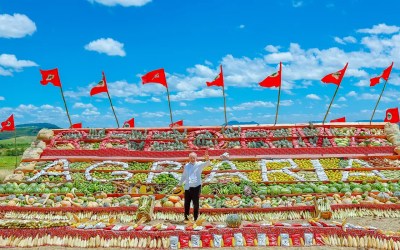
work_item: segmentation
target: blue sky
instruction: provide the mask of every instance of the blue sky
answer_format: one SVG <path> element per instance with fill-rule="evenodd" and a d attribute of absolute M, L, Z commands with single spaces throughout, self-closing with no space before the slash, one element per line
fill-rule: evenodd
<path fill-rule="evenodd" d="M 116 124 L 105 93 L 90 97 L 89 91 L 101 78 L 101 71 L 105 71 L 110 92 L 120 124 L 134 116 L 137 127 L 160 127 L 169 125 L 169 112 L 165 89 L 155 84 L 141 85 L 140 76 L 153 69 L 166 68 L 174 120 L 184 119 L 185 125 L 218 125 L 224 123 L 222 91 L 216 87 L 207 88 L 205 82 L 214 79 L 221 63 L 224 68 L 228 113 L 228 120 L 253 121 L 273 124 L 278 90 L 258 87 L 258 83 L 276 70 L 281 60 L 283 82 L 278 123 L 294 123 L 322 120 L 336 86 L 322 83 L 320 79 L 327 74 L 339 70 L 349 61 L 349 66 L 327 120 L 345 116 L 350 121 L 369 119 L 383 84 L 369 88 L 369 78 L 378 75 L 394 60 L 394 67 L 385 92 L 375 115 L 375 119 L 384 119 L 385 109 L 399 106 L 400 93 L 400 17 L 396 12 L 400 7 L 400 1 L 388 0 L 383 2 L 354 0 L 349 1 L 297 0 L 267 1 L 211 0 L 79 0 L 67 1 L 1 0 L 0 8 L 0 120 L 5 120 L 11 113 L 15 114 L 16 124 L 32 122 L 49 122 L 65 127 L 69 126 L 59 89 L 51 85 L 41 86 L 39 69 L 58 68 L 72 122 L 82 122 L 84 127 L 115 127 Z"/>

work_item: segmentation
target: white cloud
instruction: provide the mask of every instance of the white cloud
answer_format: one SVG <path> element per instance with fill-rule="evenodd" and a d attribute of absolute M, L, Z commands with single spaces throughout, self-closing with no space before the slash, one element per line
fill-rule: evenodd
<path fill-rule="evenodd" d="M 359 80 L 357 83 L 353 84 L 358 87 L 366 87 L 370 86 L 370 82 L 369 79 L 363 79 Z"/>
<path fill-rule="evenodd" d="M 358 95 L 355 91 L 350 91 L 350 92 L 345 95 L 349 97 L 354 97 Z"/>
<path fill-rule="evenodd" d="M 381 24 L 375 25 L 371 28 L 358 29 L 357 32 L 361 33 L 374 34 L 390 34 L 397 33 L 400 29 L 400 27 L 396 26 L 390 26 L 383 23 Z"/>
<path fill-rule="evenodd" d="M 2 101 L 6 99 L 2 96 L 0 96 L 0 101 Z"/>
<path fill-rule="evenodd" d="M 168 113 L 164 112 L 143 112 L 141 115 L 142 117 L 147 118 L 158 118 L 163 117 L 169 115 Z"/>
<path fill-rule="evenodd" d="M 185 102 L 181 102 L 180 101 L 179 106 L 184 107 L 188 106 L 187 105 Z"/>
<path fill-rule="evenodd" d="M 161 102 L 161 99 L 160 98 L 152 97 L 151 100 L 153 102 Z"/>
<path fill-rule="evenodd" d="M 253 101 L 251 102 L 245 102 L 233 107 L 232 106 L 232 110 L 240 111 L 243 110 L 250 110 L 254 108 L 269 108 L 276 107 L 274 106 L 276 105 L 271 102 L 257 101 Z M 282 105 L 282 102 L 281 103 Z"/>
<path fill-rule="evenodd" d="M 170 96 L 171 101 L 179 101 L 186 100 L 188 101 L 197 99 L 202 98 L 217 97 L 221 97 L 222 99 L 222 94 L 221 90 L 213 88 L 205 88 L 198 91 L 188 91 L 178 92 L 177 94 L 173 95 Z"/>
<path fill-rule="evenodd" d="M 348 106 L 345 104 L 339 105 L 341 104 L 333 104 L 332 103 L 331 108 L 343 108 Z M 326 105 L 327 109 L 329 106 L 327 103 Z"/>
<path fill-rule="evenodd" d="M 296 0 L 292 0 L 292 6 L 295 8 L 301 7 L 303 5 L 303 1 Z"/>
<path fill-rule="evenodd" d="M 1 54 L 0 57 L 0 75 L 7 76 L 12 76 L 14 72 L 18 72 L 22 70 L 23 68 L 27 67 L 31 67 L 38 66 L 35 62 L 28 60 L 18 60 L 15 55 L 11 54 Z"/>
<path fill-rule="evenodd" d="M 101 38 L 96 40 L 95 40 L 84 46 L 85 49 L 91 51 L 95 51 L 99 53 L 103 53 L 108 55 L 111 56 L 119 56 L 123 57 L 127 54 L 124 50 L 124 44 L 117 41 L 111 38 Z"/>
<path fill-rule="evenodd" d="M 343 41 L 344 40 L 338 37 L 334 37 L 335 42 L 340 43 L 338 44 L 343 44 L 344 46 L 345 42 Z"/>
<path fill-rule="evenodd" d="M 280 105 L 283 106 L 289 106 L 293 105 L 293 101 L 291 100 L 282 100 L 284 101 L 280 101 Z"/>
<path fill-rule="evenodd" d="M 0 37 L 9 38 L 21 38 L 27 35 L 32 35 L 36 30 L 36 26 L 34 22 L 25 15 L 23 14 L 16 14 L 10 15 L 6 14 L 2 14 L 1 16 L 0 14 Z"/>
<path fill-rule="evenodd" d="M 241 25 L 240 24 L 238 28 L 243 29 L 246 27 L 244 26 L 246 25 L 242 24 Z"/>
<path fill-rule="evenodd" d="M 75 103 L 74 102 L 73 108 L 96 108 L 90 103 L 86 104 L 79 102 Z"/>
<path fill-rule="evenodd" d="M 357 41 L 357 39 L 355 37 L 351 36 L 347 36 L 343 38 L 343 42 L 344 41 L 348 43 L 356 43 Z"/>
<path fill-rule="evenodd" d="M 277 53 L 279 51 L 280 47 L 280 46 L 267 45 L 264 49 L 268 52 L 273 53 Z"/>
<path fill-rule="evenodd" d="M 334 38 L 334 39 L 337 43 L 345 45 L 345 44 L 350 43 L 356 43 L 357 41 L 357 39 L 352 36 L 348 36 L 343 38 L 335 37 Z"/>
<path fill-rule="evenodd" d="M 342 102 L 348 100 L 344 97 L 341 97 L 337 100 L 340 101 Z"/>
<path fill-rule="evenodd" d="M 95 116 L 100 115 L 100 112 L 96 111 L 98 110 L 92 109 L 85 109 L 82 113 L 82 115 L 87 116 Z"/>
<path fill-rule="evenodd" d="M 196 113 L 196 111 L 194 110 L 177 110 L 173 111 L 173 114 L 178 115 L 190 115 Z"/>
<path fill-rule="evenodd" d="M 306 97 L 306 98 L 314 100 L 321 100 L 321 99 L 318 95 L 314 94 L 308 94 Z"/>
<path fill-rule="evenodd" d="M 147 103 L 144 101 L 138 100 L 130 98 L 125 98 L 124 100 L 125 102 L 134 104 L 141 103 Z"/>
<path fill-rule="evenodd" d="M 379 94 L 362 93 L 362 94 L 357 96 L 356 99 L 361 100 L 370 100 L 377 101 L 379 97 Z M 387 96 L 382 96 L 380 100 L 382 102 L 388 102 L 395 101 L 393 98 L 393 100 L 386 95 Z M 390 93 L 383 93 L 385 94 L 389 94 L 390 96 Z"/>
<path fill-rule="evenodd" d="M 18 111 L 25 112 L 30 112 L 38 109 L 38 107 L 34 106 L 36 105 L 30 104 L 26 105 L 24 104 L 20 104 L 17 108 Z"/>
<path fill-rule="evenodd" d="M 120 5 L 124 7 L 129 7 L 133 6 L 136 7 L 140 7 L 145 5 L 151 2 L 153 0 L 90 0 L 88 1 L 92 3 L 95 2 L 108 6 L 113 6 Z"/>

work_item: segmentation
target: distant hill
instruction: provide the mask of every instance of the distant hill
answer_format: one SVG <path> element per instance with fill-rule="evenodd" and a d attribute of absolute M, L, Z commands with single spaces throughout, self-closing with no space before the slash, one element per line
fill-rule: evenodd
<path fill-rule="evenodd" d="M 241 122 L 237 121 L 233 120 L 235 121 L 230 121 L 229 120 L 228 125 L 257 125 L 260 123 L 254 122 L 256 121 L 246 122 Z M 222 127 L 224 125 L 223 123 Z"/>
<path fill-rule="evenodd" d="M 59 127 L 53 124 L 47 123 L 30 123 L 26 124 L 22 124 L 16 125 L 16 131 L 17 137 L 26 136 L 36 136 L 41 129 L 44 128 L 54 129 L 58 129 Z M 8 139 L 14 137 L 14 132 L 4 132 L 0 133 L 0 140 Z"/>

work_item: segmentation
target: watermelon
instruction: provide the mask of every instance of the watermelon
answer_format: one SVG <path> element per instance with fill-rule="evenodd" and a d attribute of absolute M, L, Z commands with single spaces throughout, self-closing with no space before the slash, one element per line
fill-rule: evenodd
<path fill-rule="evenodd" d="M 335 186 L 331 186 L 329 189 L 329 192 L 332 193 L 338 193 L 339 191 Z"/>
<path fill-rule="evenodd" d="M 280 193 L 280 188 L 282 187 L 278 186 L 273 186 L 271 187 L 270 188 L 270 193 L 273 195 L 279 195 Z"/>
<path fill-rule="evenodd" d="M 72 182 L 66 182 L 64 185 L 64 186 L 70 188 L 68 189 L 72 189 L 74 185 Z"/>
<path fill-rule="evenodd" d="M 291 190 L 288 188 L 283 188 L 280 190 L 280 194 L 291 194 Z"/>
<path fill-rule="evenodd" d="M 67 193 L 71 190 L 67 187 L 63 187 L 60 189 L 60 193 Z"/>
<path fill-rule="evenodd" d="M 4 187 L 0 187 L 0 194 L 4 194 L 5 192 L 5 188 Z"/>
<path fill-rule="evenodd" d="M 42 191 L 42 189 L 38 186 L 37 186 L 33 188 L 33 193 L 41 193 Z"/>
<path fill-rule="evenodd" d="M 40 190 L 44 190 L 46 188 L 46 184 L 42 183 L 38 185 L 38 186 Z"/>
<path fill-rule="evenodd" d="M 60 188 L 56 187 L 55 187 L 51 189 L 51 192 L 54 193 L 60 193 Z"/>
<path fill-rule="evenodd" d="M 328 187 L 324 185 L 321 185 L 319 186 L 315 189 L 316 194 L 317 193 L 329 193 L 329 189 Z"/>
<path fill-rule="evenodd" d="M 363 191 L 363 189 L 359 187 L 354 187 L 356 188 L 352 189 L 352 191 L 358 193 L 362 193 Z"/>
<path fill-rule="evenodd" d="M 314 192 L 313 188 L 309 187 L 307 187 L 302 190 L 304 194 L 305 193 L 314 193 Z"/>
<path fill-rule="evenodd" d="M 351 189 L 347 187 L 345 187 L 341 189 L 340 192 L 342 193 L 351 192 Z"/>
<path fill-rule="evenodd" d="M 6 193 L 10 193 L 8 194 L 14 193 L 14 188 L 10 186 L 11 187 L 6 187 L 5 192 Z"/>
<path fill-rule="evenodd" d="M 372 189 L 371 185 L 370 184 L 366 184 L 362 186 L 363 191 L 371 191 Z"/>
<path fill-rule="evenodd" d="M 376 190 L 380 190 L 382 187 L 382 183 L 376 182 L 371 185 L 372 189 Z"/>
<path fill-rule="evenodd" d="M 292 194 L 301 194 L 302 193 L 302 189 L 298 187 L 294 187 L 296 188 L 292 188 L 291 191 Z"/>
<path fill-rule="evenodd" d="M 19 186 L 19 188 L 23 190 L 27 188 L 29 186 L 25 183 L 20 183 Z"/>

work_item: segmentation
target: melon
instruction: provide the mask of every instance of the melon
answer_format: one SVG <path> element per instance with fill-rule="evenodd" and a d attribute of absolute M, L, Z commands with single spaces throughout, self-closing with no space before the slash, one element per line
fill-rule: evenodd
<path fill-rule="evenodd" d="M 168 200 L 174 203 L 175 203 L 181 200 L 179 196 L 174 196 L 172 195 L 168 197 Z"/>
<path fill-rule="evenodd" d="M 163 207 L 174 207 L 174 203 L 171 201 L 167 201 L 163 203 Z"/>
<path fill-rule="evenodd" d="M 236 228 L 240 227 L 242 221 L 240 216 L 237 214 L 228 214 L 226 218 L 226 223 L 228 227 L 232 228 Z"/>

